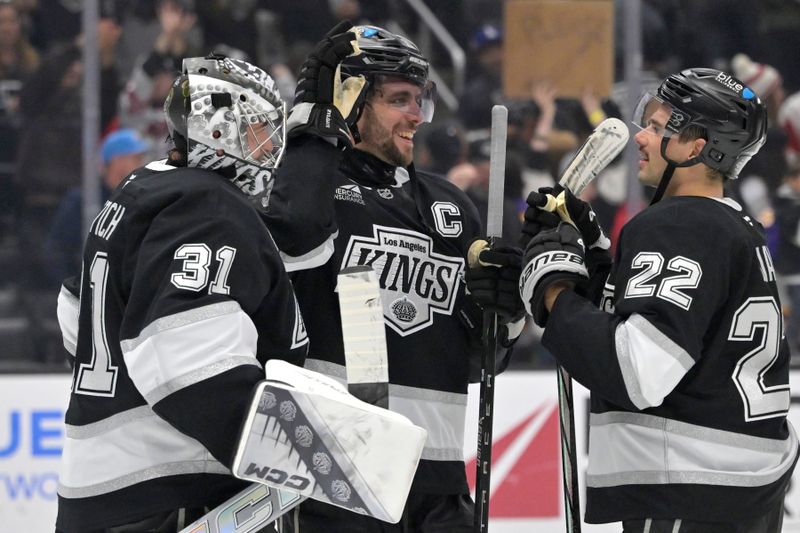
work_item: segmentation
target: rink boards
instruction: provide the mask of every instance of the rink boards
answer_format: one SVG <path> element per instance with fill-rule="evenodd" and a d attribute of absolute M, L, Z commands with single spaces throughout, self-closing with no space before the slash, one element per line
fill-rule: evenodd
<path fill-rule="evenodd" d="M 558 439 L 558 420 L 555 372 L 510 372 L 497 377 L 492 478 L 491 533 L 550 533 L 564 530 Z M 58 464 L 63 443 L 63 419 L 70 383 L 69 375 L 0 375 L 0 531 L 52 532 L 55 518 Z M 576 385 L 575 394 L 576 430 L 580 472 L 584 472 L 586 455 L 587 391 Z M 468 477 L 472 484 L 476 437 L 478 387 L 471 388 L 464 456 L 468 458 Z M 787 499 L 785 531 L 800 531 L 800 483 L 794 482 Z M 800 371 L 792 373 L 792 409 L 790 417 L 795 427 L 800 428 Z M 586 525 L 583 530 L 587 533 L 617 533 L 621 528 L 612 525 Z"/>

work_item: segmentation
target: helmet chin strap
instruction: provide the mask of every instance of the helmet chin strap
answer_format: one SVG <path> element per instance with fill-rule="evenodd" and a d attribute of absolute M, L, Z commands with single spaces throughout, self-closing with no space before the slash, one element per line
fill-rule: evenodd
<path fill-rule="evenodd" d="M 666 156 L 666 149 L 671 137 L 665 136 L 662 139 L 660 149 L 662 158 L 667 162 L 667 166 L 664 171 L 653 197 L 649 205 L 653 205 L 661 200 L 670 182 L 676 168 L 680 168 L 692 166 L 701 163 L 699 156 L 691 158 L 681 163 L 677 163 Z"/>

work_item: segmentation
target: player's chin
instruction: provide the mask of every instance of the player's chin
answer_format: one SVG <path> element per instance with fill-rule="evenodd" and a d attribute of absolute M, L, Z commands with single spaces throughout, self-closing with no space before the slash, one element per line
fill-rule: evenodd
<path fill-rule="evenodd" d="M 413 144 L 405 142 L 403 146 L 399 146 L 395 143 L 396 151 L 396 158 L 401 164 L 401 166 L 408 167 L 413 161 Z"/>
<path fill-rule="evenodd" d="M 654 173 L 652 168 L 647 160 L 639 160 L 638 176 L 639 180 L 645 183 L 648 183 L 653 180 L 651 178 Z"/>

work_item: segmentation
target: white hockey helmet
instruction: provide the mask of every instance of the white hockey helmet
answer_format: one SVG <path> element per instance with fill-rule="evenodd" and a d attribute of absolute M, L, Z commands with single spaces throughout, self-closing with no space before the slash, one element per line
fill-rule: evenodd
<path fill-rule="evenodd" d="M 284 153 L 286 108 L 273 79 L 261 69 L 244 61 L 214 54 L 204 57 L 187 58 L 183 60 L 182 73 L 174 82 L 164 106 L 167 125 L 176 148 L 186 155 L 186 166 L 225 171 L 236 185 L 248 195 L 260 195 L 267 188 L 273 169 L 277 167 Z"/>

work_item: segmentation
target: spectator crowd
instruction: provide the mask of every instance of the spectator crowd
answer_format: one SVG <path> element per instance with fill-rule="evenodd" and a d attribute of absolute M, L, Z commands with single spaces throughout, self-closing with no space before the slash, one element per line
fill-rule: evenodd
<path fill-rule="evenodd" d="M 0 347 L 0 370 L 27 368 L 34 364 L 65 368 L 54 308 L 60 280 L 79 269 L 81 227 L 83 39 L 81 33 L 81 3 L 73 0 L 0 0 Z M 395 27 L 412 36 L 427 30 L 404 0 L 135 0 L 101 0 L 97 32 L 100 67 L 100 126 L 97 156 L 103 199 L 128 172 L 145 162 L 166 157 L 167 131 L 161 107 L 184 57 L 215 51 L 256 63 L 273 76 L 284 99 L 291 103 L 299 65 L 313 44 L 340 19 Z M 777 0 L 642 0 L 643 69 L 656 80 L 686 67 L 710 66 L 731 71 L 768 104 L 770 127 L 766 144 L 727 192 L 767 228 L 775 265 L 784 283 L 787 332 L 795 354 L 800 352 L 800 56 L 784 52 L 800 46 L 800 3 Z M 467 77 L 455 110 L 439 104 L 433 124 L 419 133 L 415 145 L 417 167 L 439 174 L 467 192 L 485 223 L 488 188 L 490 108 L 497 103 L 509 107 L 504 234 L 509 241 L 516 241 L 528 192 L 553 184 L 590 131 L 609 115 L 625 119 L 624 102 L 586 90 L 580 99 L 560 98 L 557 86 L 545 80 L 531 86 L 529 99 L 505 99 L 502 86 L 504 54 L 503 3 L 495 0 L 425 2 L 468 54 Z M 628 205 L 627 169 L 621 158 L 606 169 L 583 196 L 591 202 L 603 226 L 612 235 L 638 207 Z M 532 325 L 518 345 L 517 363 L 533 367 L 551 364 Z M 622 0 L 616 0 L 615 77 L 622 86 L 623 31 Z M 446 53 L 433 42 L 427 52 L 445 82 L 451 73 L 443 59 Z"/>

